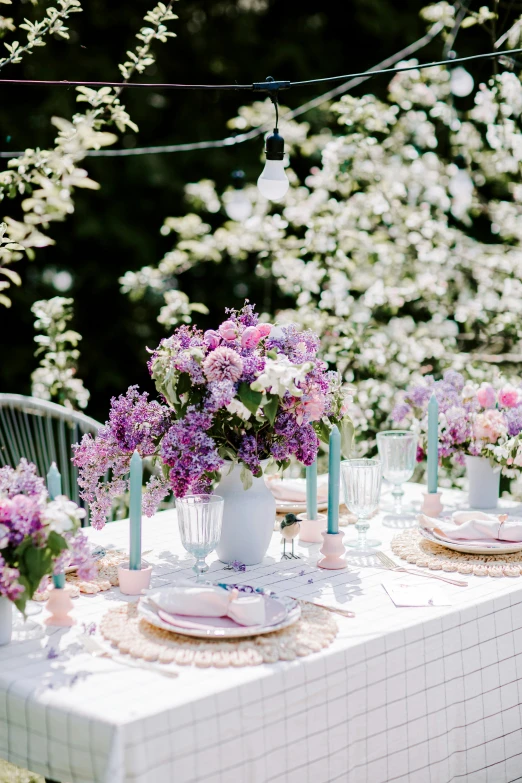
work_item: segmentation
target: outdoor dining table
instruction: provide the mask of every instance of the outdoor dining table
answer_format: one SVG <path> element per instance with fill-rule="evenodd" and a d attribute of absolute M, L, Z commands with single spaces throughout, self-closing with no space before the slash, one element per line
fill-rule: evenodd
<path fill-rule="evenodd" d="M 355 618 L 336 616 L 340 632 L 330 647 L 298 660 L 238 668 L 176 667 L 180 676 L 171 679 L 144 668 L 124 666 L 119 660 L 91 656 L 78 641 L 83 626 L 99 622 L 107 610 L 129 599 L 116 588 L 90 596 L 82 595 L 74 602 L 77 624 L 68 630 L 43 626 L 44 613 L 29 618 L 26 630 L 16 631 L 14 641 L 0 650 L 0 757 L 62 783 L 334 783 L 446 783 L 450 781 L 499 782 L 522 780 L 522 578 L 465 577 L 468 587 L 443 586 L 451 606 L 396 607 L 382 585 L 389 582 L 441 584 L 424 578 L 384 570 L 374 558 L 348 557 L 349 568 L 338 572 L 316 569 L 319 545 L 296 545 L 300 560 L 281 560 L 280 534 L 275 533 L 264 563 L 237 574 L 211 556 L 211 580 L 269 587 L 276 592 L 353 610 Z M 181 547 L 174 509 L 143 521 L 143 550 L 152 550 L 146 559 L 154 565 L 152 586 L 165 586 L 182 576 L 191 576 L 192 559 Z M 123 519 L 87 533 L 95 544 L 127 548 L 129 522 Z M 371 534 L 383 540 L 382 551 L 391 555 L 390 543 L 401 522 L 383 508 L 371 524 Z M 453 506 L 465 503 L 463 492 L 445 491 L 443 500 Z M 421 487 L 409 484 L 406 498 L 420 506 Z M 347 527 L 344 535 L 355 536 L 354 528 Z"/>

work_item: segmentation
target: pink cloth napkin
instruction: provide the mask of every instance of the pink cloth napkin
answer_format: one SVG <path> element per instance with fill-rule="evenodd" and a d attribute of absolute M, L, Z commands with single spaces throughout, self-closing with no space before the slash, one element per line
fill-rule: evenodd
<path fill-rule="evenodd" d="M 259 594 L 243 594 L 236 590 L 226 590 L 218 586 L 206 585 L 194 585 L 193 583 L 180 581 L 175 585 L 148 594 L 148 596 L 160 609 L 169 614 L 198 617 L 229 617 L 239 624 L 246 626 L 263 625 L 266 620 L 266 608 L 263 596 Z"/>
<path fill-rule="evenodd" d="M 522 520 L 518 519 L 510 520 L 507 514 L 493 515 L 478 511 L 458 511 L 453 513 L 451 519 L 445 520 L 431 518 L 424 515 L 419 515 L 418 520 L 420 527 L 444 539 L 452 541 L 477 541 L 493 543 L 501 541 L 510 542 L 522 542 Z"/>
<path fill-rule="evenodd" d="M 268 487 L 276 499 L 283 502 L 306 503 L 306 480 L 302 478 L 287 478 L 281 479 L 280 476 L 275 475 L 273 476 L 267 476 L 265 480 Z M 328 492 L 328 474 L 318 475 L 317 486 L 317 500 L 320 504 L 327 502 Z"/>

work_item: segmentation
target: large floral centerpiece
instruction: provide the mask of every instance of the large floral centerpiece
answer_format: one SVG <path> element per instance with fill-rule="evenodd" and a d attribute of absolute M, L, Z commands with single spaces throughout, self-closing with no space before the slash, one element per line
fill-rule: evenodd
<path fill-rule="evenodd" d="M 439 455 L 442 461 L 453 461 L 462 466 L 466 456 L 487 458 L 497 466 L 502 467 L 504 473 L 512 476 L 522 465 L 521 433 L 522 429 L 522 387 L 503 382 L 500 377 L 493 383 L 478 384 L 465 379 L 463 375 L 453 370 L 447 370 L 441 380 L 436 381 L 433 377 L 427 376 L 421 381 L 410 386 L 401 396 L 392 413 L 392 420 L 400 426 L 410 422 L 419 434 L 418 461 L 424 458 L 427 430 L 427 409 L 432 392 L 436 396 L 439 407 Z"/>
<path fill-rule="evenodd" d="M 9 466 L 0 468 L 0 597 L 8 599 L 23 612 L 27 601 L 31 599 L 45 576 L 63 571 L 64 567 L 74 561 L 82 578 L 90 578 L 93 565 L 89 552 L 87 540 L 80 531 L 81 521 L 86 512 L 65 496 L 59 496 L 51 501 L 43 479 L 38 476 L 34 465 L 23 458 L 15 469 Z"/>
<path fill-rule="evenodd" d="M 181 326 L 169 337 L 162 340 L 150 358 L 149 369 L 161 401 L 151 401 L 133 385 L 124 395 L 112 399 L 109 420 L 96 437 L 85 435 L 75 450 L 74 463 L 78 466 L 83 497 L 91 504 L 91 522 L 96 527 L 103 526 L 113 498 L 126 490 L 130 459 L 135 449 L 160 467 L 145 486 L 143 506 L 146 514 L 152 515 L 163 498 L 171 491 L 177 498 L 193 492 L 207 491 L 218 481 L 226 461 L 240 465 L 243 484 L 247 489 L 253 478 L 261 477 L 266 459 L 283 469 L 294 458 L 305 466 L 316 460 L 320 438 L 327 443 L 332 422 L 338 423 L 347 450 L 352 430 L 347 411 L 351 397 L 340 376 L 317 357 L 320 339 L 311 331 L 300 331 L 292 325 L 282 327 L 260 322 L 252 304 L 247 304 L 239 311 L 227 310 L 227 319 L 215 330 L 202 331 L 196 327 Z M 109 482 L 105 478 L 108 471 L 112 473 Z"/>

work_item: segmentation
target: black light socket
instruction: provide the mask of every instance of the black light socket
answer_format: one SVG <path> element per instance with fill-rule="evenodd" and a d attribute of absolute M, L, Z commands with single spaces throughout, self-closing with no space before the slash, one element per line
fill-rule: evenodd
<path fill-rule="evenodd" d="M 233 186 L 235 190 L 240 190 L 244 188 L 245 180 L 245 172 L 239 169 L 232 172 L 231 177 Z"/>
<path fill-rule="evenodd" d="M 275 128 L 273 133 L 266 138 L 265 148 L 266 158 L 268 160 L 284 160 L 284 138 L 279 133 L 277 128 Z"/>

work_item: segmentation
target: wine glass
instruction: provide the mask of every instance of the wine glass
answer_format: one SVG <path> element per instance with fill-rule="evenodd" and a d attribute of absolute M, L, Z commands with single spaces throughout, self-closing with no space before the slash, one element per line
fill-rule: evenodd
<path fill-rule="evenodd" d="M 404 492 L 402 485 L 411 478 L 415 469 L 418 437 L 413 431 L 390 430 L 377 433 L 377 442 L 379 454 L 382 463 L 383 477 L 393 485 L 392 494 L 394 501 L 394 514 L 401 514 L 403 510 L 402 503 Z"/>
<path fill-rule="evenodd" d="M 206 556 L 215 549 L 220 537 L 222 524 L 224 501 L 221 496 L 206 494 L 195 494 L 176 499 L 176 507 L 182 546 L 197 559 L 192 569 L 196 572 L 197 582 L 203 581 L 201 576 L 208 571 L 209 567 L 205 561 Z"/>
<path fill-rule="evenodd" d="M 369 528 L 368 520 L 378 506 L 379 502 L 382 477 L 381 462 L 376 459 L 353 459 L 342 461 L 341 466 L 345 503 L 349 510 L 357 516 L 357 521 L 355 525 L 358 535 L 357 539 L 349 540 L 345 542 L 347 546 L 353 547 L 363 553 L 380 545 L 380 541 L 372 539 L 367 539 L 367 532 Z"/>

